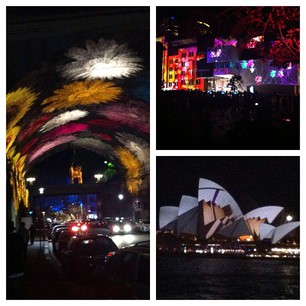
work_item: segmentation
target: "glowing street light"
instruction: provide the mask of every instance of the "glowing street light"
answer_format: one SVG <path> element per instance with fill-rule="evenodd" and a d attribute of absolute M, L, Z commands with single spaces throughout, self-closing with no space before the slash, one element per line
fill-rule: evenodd
<path fill-rule="evenodd" d="M 119 194 L 118 196 L 119 200 L 123 200 L 124 196 L 123 194 Z"/>
<path fill-rule="evenodd" d="M 96 178 L 97 182 L 100 182 L 101 178 L 102 180 L 103 174 L 95 174 L 94 177 Z"/>
<path fill-rule="evenodd" d="M 30 185 L 33 185 L 33 183 L 36 179 L 33 177 L 29 177 L 25 179 L 27 180 L 25 181 L 29 182 Z"/>
<path fill-rule="evenodd" d="M 42 187 L 40 188 L 39 189 L 39 193 L 42 194 L 44 193 L 44 188 Z"/>
<path fill-rule="evenodd" d="M 293 216 L 291 215 L 287 215 L 286 218 L 287 222 L 289 222 L 293 220 Z"/>

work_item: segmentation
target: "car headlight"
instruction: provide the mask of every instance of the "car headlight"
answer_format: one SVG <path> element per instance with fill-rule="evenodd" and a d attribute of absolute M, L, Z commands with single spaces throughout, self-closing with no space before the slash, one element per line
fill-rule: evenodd
<path fill-rule="evenodd" d="M 113 232 L 117 233 L 120 232 L 120 227 L 118 225 L 114 225 L 113 228 L 112 227 Z"/>
<path fill-rule="evenodd" d="M 132 226 L 129 224 L 125 224 L 124 227 L 124 231 L 127 232 L 131 232 L 132 230 Z"/>

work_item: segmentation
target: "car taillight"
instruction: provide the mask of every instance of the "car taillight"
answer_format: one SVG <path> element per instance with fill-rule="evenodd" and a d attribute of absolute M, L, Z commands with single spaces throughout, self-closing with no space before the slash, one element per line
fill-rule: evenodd
<path fill-rule="evenodd" d="M 114 252 L 110 252 L 106 255 L 106 259 L 108 259 L 114 255 L 116 253 Z"/>
<path fill-rule="evenodd" d="M 72 226 L 71 230 L 74 232 L 77 232 L 79 229 L 79 227 L 77 226 Z"/>

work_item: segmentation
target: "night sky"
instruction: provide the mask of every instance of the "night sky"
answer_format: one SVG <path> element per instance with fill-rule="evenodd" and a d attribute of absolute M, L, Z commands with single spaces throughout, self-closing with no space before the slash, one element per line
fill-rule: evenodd
<path fill-rule="evenodd" d="M 157 220 L 160 206 L 178 206 L 182 195 L 198 197 L 198 184 L 199 178 L 205 178 L 213 181 L 225 188 L 233 197 L 236 201 L 244 214 L 254 209 L 262 206 L 273 205 L 281 206 L 285 207 L 285 212 L 294 214 L 294 219 L 299 221 L 300 207 L 299 201 L 300 187 L 300 174 L 299 157 L 157 157 L 157 177 L 156 182 L 157 198 Z"/>

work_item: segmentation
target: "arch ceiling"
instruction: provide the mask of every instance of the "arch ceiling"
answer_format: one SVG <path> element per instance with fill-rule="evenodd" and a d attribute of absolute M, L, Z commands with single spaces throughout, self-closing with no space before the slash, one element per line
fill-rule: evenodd
<path fill-rule="evenodd" d="M 142 60 L 135 51 L 124 44 L 119 44 L 115 41 L 101 39 L 97 42 L 87 41 L 84 48 L 76 47 L 69 49 L 62 61 L 45 64 L 29 75 L 7 94 L 7 158 L 11 174 L 11 181 L 17 202 L 22 199 L 26 202 L 26 190 L 23 184 L 26 173 L 34 165 L 41 160 L 54 153 L 70 147 L 83 148 L 117 161 L 124 169 L 127 188 L 131 194 L 136 194 L 148 184 L 149 166 L 149 107 L 147 103 L 131 96 L 127 91 L 129 84 L 126 80 L 132 78 L 145 68 L 142 64 Z"/>

